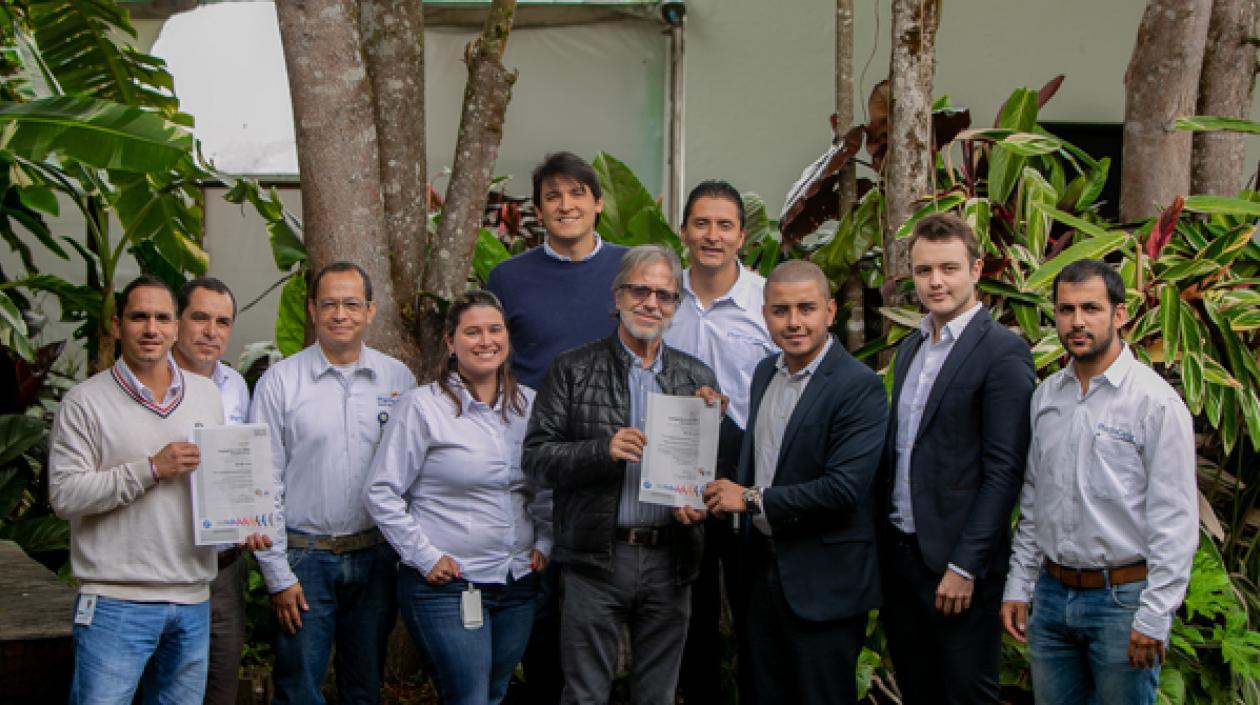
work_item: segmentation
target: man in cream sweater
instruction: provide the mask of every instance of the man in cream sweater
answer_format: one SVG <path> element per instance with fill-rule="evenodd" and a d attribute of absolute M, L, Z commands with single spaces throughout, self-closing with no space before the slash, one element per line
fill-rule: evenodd
<path fill-rule="evenodd" d="M 219 393 L 211 379 L 181 372 L 169 355 L 177 327 L 174 296 L 160 279 L 143 275 L 123 289 L 112 324 L 121 343 L 122 357 L 112 367 L 84 381 L 67 393 L 57 412 L 52 431 L 49 469 L 50 499 L 56 513 L 71 522 L 71 569 L 81 585 L 73 618 L 75 666 L 70 703 L 129 703 L 143 676 L 145 691 L 162 703 L 201 703 L 205 683 L 209 634 L 208 587 L 216 572 L 215 548 L 194 546 L 188 473 L 199 465 L 199 451 L 188 439 L 195 424 L 221 425 L 224 417 Z"/>

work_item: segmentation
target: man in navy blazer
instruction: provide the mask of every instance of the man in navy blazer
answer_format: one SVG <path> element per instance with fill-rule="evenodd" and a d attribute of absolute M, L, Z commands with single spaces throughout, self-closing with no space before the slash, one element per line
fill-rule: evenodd
<path fill-rule="evenodd" d="M 887 404 L 882 384 L 873 372 L 850 356 L 828 332 L 837 310 L 824 273 L 808 260 L 781 263 L 766 280 L 764 314 L 772 339 L 783 351 L 760 362 L 751 381 L 750 411 L 736 482 L 722 478 L 705 487 L 706 507 L 717 514 L 742 513 L 745 600 L 740 611 L 740 664 L 754 705 L 790 704 L 815 705 L 856 702 L 855 667 L 864 636 L 868 612 L 879 604 L 876 500 L 872 492 L 885 434 Z"/>
<path fill-rule="evenodd" d="M 1034 367 L 1027 343 L 994 321 L 975 295 L 983 257 L 970 226 L 954 214 L 935 214 L 918 221 L 909 242 L 912 275 L 918 296 L 927 311 L 918 330 L 906 335 L 896 354 L 890 419 L 880 479 L 884 530 L 881 552 L 883 599 L 881 616 L 904 703 L 998 703 L 1001 630 L 999 612 L 1009 552 L 1011 511 L 1021 488 L 1029 438 L 1029 404 L 1035 384 Z"/>

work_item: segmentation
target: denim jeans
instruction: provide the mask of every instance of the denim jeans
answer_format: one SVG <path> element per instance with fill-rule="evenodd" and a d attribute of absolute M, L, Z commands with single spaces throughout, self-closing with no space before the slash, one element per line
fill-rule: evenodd
<path fill-rule="evenodd" d="M 411 636 L 432 670 L 443 705 L 498 705 L 505 697 L 511 676 L 527 645 L 533 624 L 540 578 L 534 573 L 505 584 L 476 584 L 482 595 L 483 626 L 470 630 L 464 628 L 460 614 L 461 593 L 467 589 L 468 581 L 457 579 L 442 585 L 430 585 L 416 569 L 404 565 L 399 571 L 398 598 L 402 617 Z"/>
<path fill-rule="evenodd" d="M 190 605 L 160 602 L 148 603 L 97 597 L 90 624 L 73 624 L 75 667 L 69 701 L 72 705 L 129 705 L 143 678 L 146 703 L 172 704 L 200 703 L 203 696 L 208 658 L 210 609 L 208 601 Z M 86 598 L 81 594 L 76 601 L 76 607 Z"/>
<path fill-rule="evenodd" d="M 1146 580 L 1094 589 L 1075 589 L 1067 587 L 1043 571 L 1037 583 L 1031 607 L 1028 631 L 1034 696 L 1038 705 L 1152 705 L 1155 701 L 1159 678 L 1159 668 L 1139 669 L 1128 664 L 1128 648 L 1133 619 Z"/>
<path fill-rule="evenodd" d="M 394 622 L 395 608 L 394 597 L 397 556 L 389 544 L 383 543 L 372 548 L 339 554 L 328 551 L 302 548 L 288 550 L 288 561 L 301 585 L 309 610 L 300 614 L 302 627 L 292 636 L 278 629 L 274 672 L 275 704 L 322 705 L 325 701 L 320 692 L 327 668 L 331 647 L 336 642 L 335 669 L 339 704 L 379 703 L 386 642 Z"/>

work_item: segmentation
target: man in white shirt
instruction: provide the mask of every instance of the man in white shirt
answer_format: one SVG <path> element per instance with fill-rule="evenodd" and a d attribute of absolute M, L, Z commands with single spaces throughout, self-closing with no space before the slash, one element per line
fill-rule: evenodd
<path fill-rule="evenodd" d="M 1065 267 L 1054 281 L 1055 313 L 1058 335 L 1071 360 L 1066 368 L 1043 382 L 1033 396 L 1031 411 L 1032 438 L 1020 504 L 1020 514 L 1001 613 L 1008 634 L 1029 646 L 1034 691 L 1038 704 L 1051 705 L 1099 701 L 1110 704 L 1154 704 L 1173 614 L 1184 596 L 1199 539 L 1193 425 L 1188 409 L 1172 387 L 1151 369 L 1139 363 L 1117 333 L 1127 320 L 1124 283 L 1114 269 L 1099 260 L 1080 260 Z"/>
<path fill-rule="evenodd" d="M 762 316 L 764 277 L 741 266 L 738 255 L 745 239 L 746 214 L 740 193 L 729 182 L 713 180 L 702 182 L 691 191 L 684 207 L 680 239 L 688 251 L 689 267 L 683 272 L 683 295 L 665 339 L 666 343 L 698 358 L 714 370 L 719 386 L 731 399 L 723 422 L 718 471 L 724 476 L 732 478 L 747 417 L 752 372 L 763 358 L 777 352 Z M 679 685 L 691 705 L 720 702 L 722 652 L 719 629 L 721 602 L 719 557 L 729 558 L 730 521 L 714 519 L 706 521 L 704 555 L 699 576 L 692 587 L 692 608 Z M 737 587 L 728 579 L 728 595 Z"/>
<path fill-rule="evenodd" d="M 370 280 L 359 265 L 339 261 L 324 268 L 312 280 L 307 312 L 314 324 L 316 343 L 272 367 L 257 383 L 250 419 L 270 426 L 276 493 L 283 510 L 287 532 L 271 550 L 256 553 L 279 625 L 273 678 L 276 703 L 322 704 L 321 686 L 335 639 L 338 703 L 378 703 L 386 640 L 394 623 L 396 555 L 376 529 L 362 499 L 370 464 L 381 433 L 399 396 L 415 386 L 414 375 L 399 361 L 363 345 L 364 335 L 375 314 Z"/>
<path fill-rule="evenodd" d="M 177 296 L 179 316 L 177 338 L 171 353 L 181 370 L 212 379 L 221 395 L 225 424 L 243 424 L 248 420 L 249 402 L 248 386 L 240 374 L 220 361 L 227 347 L 236 315 L 236 302 L 233 294 L 221 280 L 211 277 L 199 277 L 186 283 Z M 218 552 L 218 572 L 210 587 L 211 614 L 209 663 L 204 703 L 208 705 L 233 705 L 236 701 L 240 656 L 245 637 L 245 594 L 248 576 L 247 562 L 241 559 L 241 549 L 235 546 L 222 546 Z"/>

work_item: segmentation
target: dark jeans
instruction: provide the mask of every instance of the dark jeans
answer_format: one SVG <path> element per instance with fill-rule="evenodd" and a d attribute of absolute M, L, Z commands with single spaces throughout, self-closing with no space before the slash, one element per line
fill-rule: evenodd
<path fill-rule="evenodd" d="M 883 605 L 880 615 L 892 658 L 897 682 L 905 705 L 934 704 L 967 705 L 999 702 L 999 671 L 1002 629 L 999 614 L 1004 582 L 1001 575 L 974 581 L 971 607 L 959 615 L 945 616 L 935 608 L 936 591 L 943 576 L 927 569 L 915 538 L 890 531 L 882 552 Z"/>
<path fill-rule="evenodd" d="M 248 562 L 244 556 L 238 556 L 232 563 L 221 570 L 211 584 L 210 608 L 211 612 L 208 674 L 204 701 L 205 705 L 235 705 L 239 680 L 239 670 L 246 629 L 245 610 L 245 595 L 248 576 Z"/>
<path fill-rule="evenodd" d="M 537 574 L 530 574 L 506 584 L 477 584 L 482 599 L 483 625 L 476 629 L 465 629 L 460 611 L 461 595 L 468 587 L 468 581 L 459 579 L 440 585 L 430 585 L 414 567 L 402 566 L 399 573 L 398 598 L 401 613 L 409 633 L 431 667 L 443 705 L 497 705 L 503 700 L 512 674 L 527 644 L 532 626 L 539 580 Z"/>
<path fill-rule="evenodd" d="M 337 682 L 338 702 L 346 705 L 379 702 L 386 641 L 395 619 L 395 575 L 397 556 L 388 544 L 382 543 L 372 548 L 339 554 L 316 549 L 289 549 L 288 560 L 302 587 L 309 610 L 301 614 L 302 628 L 292 636 L 278 629 L 274 672 L 275 704 L 321 705 L 325 702 L 320 690 L 327 668 L 331 647 L 336 643 L 335 669 Z"/>
<path fill-rule="evenodd" d="M 799 618 L 786 602 L 776 560 L 769 541 L 758 534 L 750 540 L 746 558 L 748 583 L 746 618 L 740 623 L 741 675 L 746 675 L 749 699 L 741 698 L 741 705 L 842 705 L 856 703 L 856 664 L 864 641 L 867 613 L 837 620 L 812 621 Z M 816 566 L 817 570 L 843 571 L 845 566 Z"/>
<path fill-rule="evenodd" d="M 613 572 L 567 566 L 562 575 L 564 600 L 562 605 L 561 654 L 565 683 L 562 702 L 566 705 L 600 705 L 608 702 L 615 669 L 621 624 L 629 626 L 632 660 L 631 705 L 673 705 L 690 608 L 690 588 L 677 584 L 672 551 L 669 546 L 647 547 L 614 542 Z"/>

